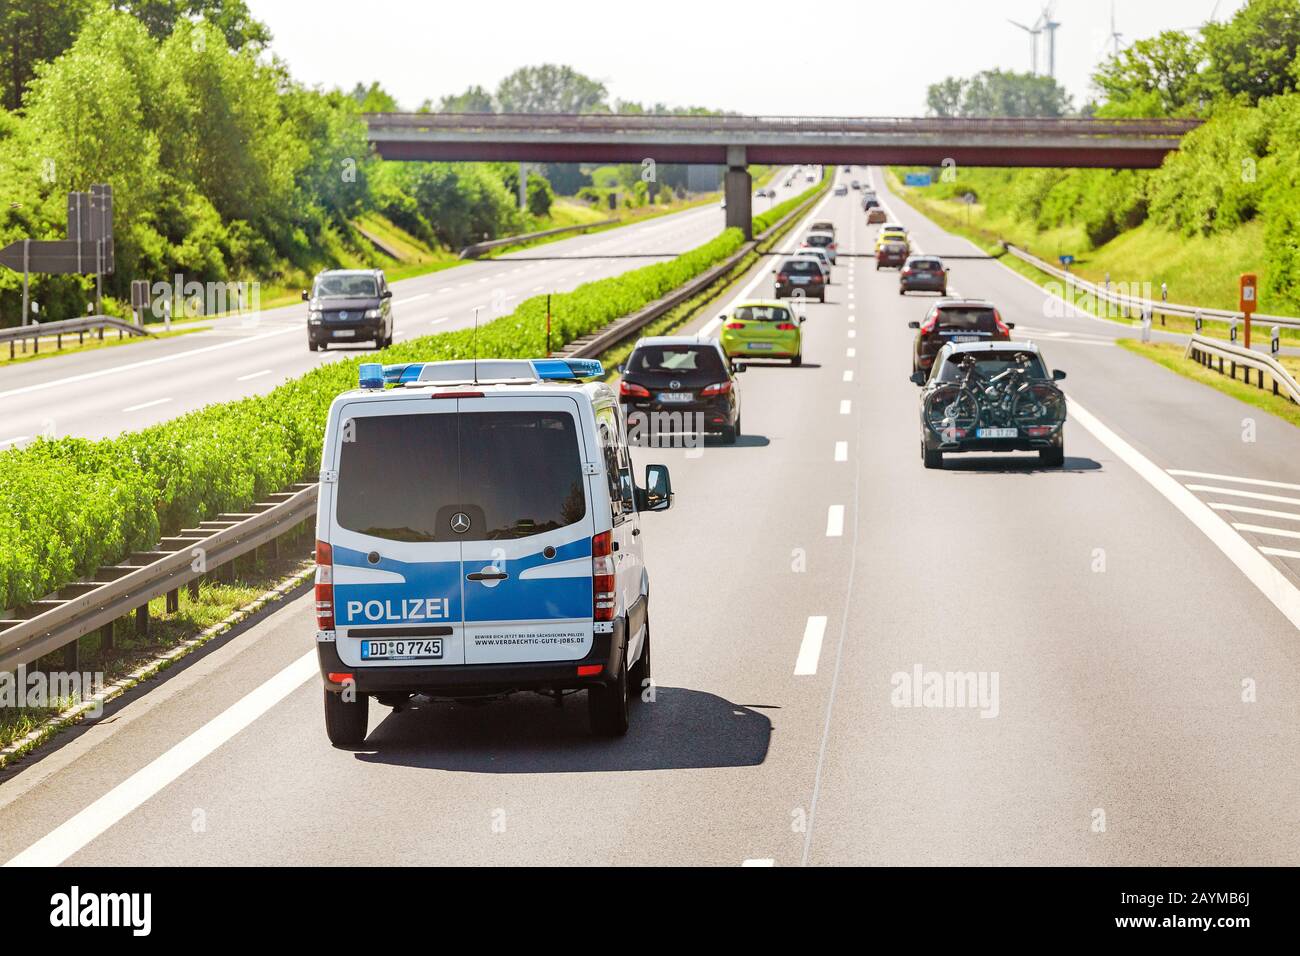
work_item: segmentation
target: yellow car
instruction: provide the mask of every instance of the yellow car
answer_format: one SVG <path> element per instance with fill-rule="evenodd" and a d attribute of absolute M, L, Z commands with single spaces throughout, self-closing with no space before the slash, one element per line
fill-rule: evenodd
<path fill-rule="evenodd" d="M 749 300 L 737 304 L 730 315 L 721 316 L 723 323 L 720 335 L 720 342 L 728 358 L 780 358 L 790 360 L 792 365 L 800 365 L 802 360 L 802 345 L 801 326 L 803 319 L 796 315 L 788 303 L 777 300 Z"/>
<path fill-rule="evenodd" d="M 908 244 L 908 232 L 901 226 L 890 224 L 885 224 L 880 230 L 875 243 L 875 251 L 878 252 L 883 244 L 890 241 L 900 241 Z"/>

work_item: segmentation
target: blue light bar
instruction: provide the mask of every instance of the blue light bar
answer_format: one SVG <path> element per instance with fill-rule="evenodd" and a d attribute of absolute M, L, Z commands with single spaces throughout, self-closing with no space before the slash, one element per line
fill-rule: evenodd
<path fill-rule="evenodd" d="M 386 382 L 394 384 L 402 384 L 418 380 L 425 363 L 420 362 L 389 365 L 383 366 L 383 375 Z"/>
<path fill-rule="evenodd" d="M 383 365 L 376 363 L 366 363 L 359 365 L 358 369 L 359 379 L 359 387 L 365 389 L 383 389 L 385 382 L 385 371 Z"/>
<path fill-rule="evenodd" d="M 531 360 L 531 364 L 539 379 L 547 380 L 552 379 L 569 380 L 599 377 L 605 375 L 601 361 L 592 359 L 560 359 L 544 358 Z"/>

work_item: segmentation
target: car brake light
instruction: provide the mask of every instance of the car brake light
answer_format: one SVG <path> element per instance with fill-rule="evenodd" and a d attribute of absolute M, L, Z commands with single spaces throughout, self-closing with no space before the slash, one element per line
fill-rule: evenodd
<path fill-rule="evenodd" d="M 595 621 L 613 621 L 616 611 L 615 576 L 615 566 L 612 554 L 612 530 L 599 533 L 592 537 L 593 617 Z"/>
<path fill-rule="evenodd" d="M 816 282 L 824 282 L 824 275 L 818 274 L 813 276 L 811 281 Z"/>
<path fill-rule="evenodd" d="M 1010 329 L 1001 321 L 1000 313 L 996 310 L 993 311 L 994 318 L 997 329 L 998 332 L 1009 337 L 1010 333 Z"/>
<path fill-rule="evenodd" d="M 938 319 L 937 311 L 929 316 L 925 322 L 920 327 L 920 331 L 925 334 L 931 334 L 936 330 Z"/>
<path fill-rule="evenodd" d="M 798 326 L 792 323 L 784 322 L 776 326 L 777 330 L 784 331 L 793 331 L 797 330 Z"/>
<path fill-rule="evenodd" d="M 620 396 L 625 397 L 634 397 L 649 398 L 650 394 L 647 389 L 634 383 L 630 383 L 625 380 L 620 380 Z"/>
<path fill-rule="evenodd" d="M 735 330 L 741 330 L 747 327 L 744 322 L 733 322 L 731 323 L 727 323 L 725 327 L 726 329 Z"/>
<path fill-rule="evenodd" d="M 334 615 L 332 572 L 332 548 L 328 543 L 318 540 L 316 544 L 316 562 L 315 599 L 318 630 L 331 630 L 335 628 Z"/>
<path fill-rule="evenodd" d="M 1053 429 L 1053 426 L 1030 426 L 1026 428 L 1027 434 L 1031 437 L 1043 437 L 1049 435 Z"/>
<path fill-rule="evenodd" d="M 342 684 L 354 681 L 354 674 L 350 672 L 329 672 L 327 676 L 330 683 L 337 684 Z"/>
<path fill-rule="evenodd" d="M 730 393 L 733 388 L 733 383 L 729 381 L 711 384 L 702 389 L 699 393 L 701 397 L 713 396 Z"/>
<path fill-rule="evenodd" d="M 579 665 L 577 668 L 577 676 L 582 677 L 597 676 L 603 671 L 603 665 L 598 664 L 592 665 Z"/>
<path fill-rule="evenodd" d="M 448 391 L 438 392 L 434 391 L 430 397 L 435 399 L 484 398 L 484 393 L 480 391 Z"/>

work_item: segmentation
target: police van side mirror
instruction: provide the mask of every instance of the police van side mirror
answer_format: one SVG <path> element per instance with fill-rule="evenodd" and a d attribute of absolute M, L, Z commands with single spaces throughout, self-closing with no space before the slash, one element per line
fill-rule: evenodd
<path fill-rule="evenodd" d="M 908 322 L 908 328 L 915 329 L 920 329 L 920 322 L 916 320 Z"/>
<path fill-rule="evenodd" d="M 387 299 L 392 297 L 392 291 L 389 289 L 385 289 L 381 295 L 381 298 Z"/>
<path fill-rule="evenodd" d="M 1052 376 L 1053 381 L 1060 381 L 1066 379 L 1066 371 L 1059 369 L 1053 369 Z"/>
<path fill-rule="evenodd" d="M 645 487 L 636 489 L 639 511 L 665 511 L 672 507 L 673 495 L 668 467 L 664 465 L 647 465 L 645 472 Z"/>
<path fill-rule="evenodd" d="M 908 380 L 919 386 L 925 385 L 926 377 L 924 372 L 919 370 L 912 373 Z"/>

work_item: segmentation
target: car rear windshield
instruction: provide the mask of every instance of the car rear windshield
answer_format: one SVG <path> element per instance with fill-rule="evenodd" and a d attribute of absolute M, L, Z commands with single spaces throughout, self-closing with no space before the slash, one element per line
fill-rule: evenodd
<path fill-rule="evenodd" d="M 315 296 L 319 298 L 373 298 L 377 296 L 377 282 L 373 276 L 361 275 L 334 275 L 317 278 L 315 285 Z"/>
<path fill-rule="evenodd" d="M 792 259 L 786 261 L 781 267 L 780 271 L 789 274 L 821 274 L 821 269 L 817 262 L 811 259 Z"/>
<path fill-rule="evenodd" d="M 789 322 L 791 317 L 789 310 L 780 306 L 740 306 L 735 310 L 733 318 L 740 321 Z"/>
<path fill-rule="evenodd" d="M 996 331 L 995 313 L 993 309 L 980 307 L 974 308 L 949 307 L 938 310 L 938 331 L 971 331 L 991 333 Z"/>
<path fill-rule="evenodd" d="M 336 521 L 345 529 L 388 540 L 418 542 L 520 538 L 566 526 L 584 518 L 586 506 L 576 428 L 571 414 L 546 411 L 479 412 L 369 416 L 352 419 L 350 439 L 343 441 L 337 488 Z M 472 516 L 469 532 L 457 535 L 450 531 L 450 516 L 459 510 Z"/>
<path fill-rule="evenodd" d="M 936 260 L 912 260 L 910 264 L 911 268 L 915 270 L 926 271 L 938 271 L 942 269 L 941 263 Z"/>
<path fill-rule="evenodd" d="M 806 242 L 810 245 L 820 247 L 826 247 L 835 241 L 832 236 L 824 234 L 813 234 L 806 237 Z"/>
<path fill-rule="evenodd" d="M 957 353 L 945 362 L 940 372 L 939 380 L 945 382 L 961 381 L 964 373 L 961 362 L 967 354 L 976 354 L 975 369 L 978 375 L 985 378 L 991 377 L 1015 365 L 1021 360 L 1025 362 L 1030 378 L 1046 378 L 1040 358 L 1032 352 L 1020 352 L 1004 350 L 977 353 Z"/>
<path fill-rule="evenodd" d="M 810 230 L 812 232 L 822 232 L 834 234 L 835 230 L 834 224 L 829 221 L 820 221 L 813 224 Z"/>
<path fill-rule="evenodd" d="M 725 370 L 716 350 L 709 346 L 646 346 L 636 349 L 628 361 L 628 370 L 636 372 L 708 371 L 723 374 Z"/>

